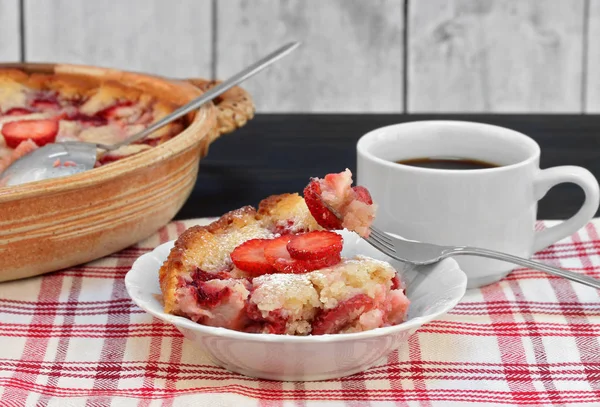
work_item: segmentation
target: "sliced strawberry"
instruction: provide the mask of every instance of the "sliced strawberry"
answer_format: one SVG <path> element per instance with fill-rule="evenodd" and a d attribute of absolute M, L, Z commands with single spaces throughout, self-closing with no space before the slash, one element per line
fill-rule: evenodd
<path fill-rule="evenodd" d="M 292 235 L 284 235 L 274 239 L 265 246 L 264 253 L 265 257 L 276 270 L 282 273 L 290 273 L 297 274 L 304 273 L 327 267 L 333 266 L 341 261 L 341 257 L 339 252 L 327 256 L 322 258 L 306 260 L 293 259 L 287 249 L 287 244 L 296 236 Z"/>
<path fill-rule="evenodd" d="M 365 187 L 361 186 L 354 186 L 352 188 L 356 195 L 356 200 L 363 202 L 369 205 L 373 204 L 372 198 L 369 192 Z"/>
<path fill-rule="evenodd" d="M 271 240 L 265 245 L 264 250 L 264 256 L 269 263 L 273 264 L 279 259 L 292 259 L 288 251 L 286 246 L 291 240 L 295 236 L 287 234 Z"/>
<path fill-rule="evenodd" d="M 4 113 L 4 115 L 11 116 L 15 116 L 26 115 L 34 113 L 32 110 L 26 108 L 17 107 L 10 109 Z"/>
<path fill-rule="evenodd" d="M 289 258 L 290 259 L 277 259 L 273 264 L 276 270 L 282 273 L 301 274 L 333 266 L 337 264 L 341 261 L 341 256 L 337 254 L 331 256 L 313 260 L 301 260 Z"/>
<path fill-rule="evenodd" d="M 324 228 L 329 229 L 342 229 L 342 222 L 323 202 L 321 198 L 321 188 L 317 179 L 313 179 L 305 188 L 303 192 L 305 202 L 312 215 L 318 224 Z"/>
<path fill-rule="evenodd" d="M 359 294 L 351 298 L 338 304 L 338 306 L 332 309 L 324 311 L 315 318 L 313 322 L 312 331 L 312 335 L 333 334 L 337 333 L 356 320 L 362 314 L 370 310 L 373 306 L 373 299 L 365 294 Z"/>
<path fill-rule="evenodd" d="M 109 120 L 115 120 L 130 114 L 129 110 L 128 108 L 134 103 L 131 101 L 121 101 L 112 106 L 109 107 L 95 114 L 102 117 L 103 117 Z M 127 108 L 127 110 L 124 109 Z"/>
<path fill-rule="evenodd" d="M 251 239 L 240 245 L 234 249 L 230 256 L 236 267 L 253 275 L 256 276 L 264 274 L 273 273 L 276 271 L 271 264 L 265 257 L 265 246 L 273 240 L 269 239 Z"/>
<path fill-rule="evenodd" d="M 2 135 L 4 136 L 7 146 L 15 149 L 21 142 L 29 139 L 35 142 L 40 147 L 46 144 L 54 142 L 59 129 L 59 125 L 58 121 L 49 119 L 42 119 L 38 120 L 27 120 L 15 121 L 4 124 L 2 128 Z"/>
<path fill-rule="evenodd" d="M 59 103 L 56 99 L 50 98 L 46 99 L 37 99 L 32 102 L 31 105 L 33 107 L 37 110 L 44 111 L 53 110 L 57 110 L 61 107 Z"/>
<path fill-rule="evenodd" d="M 334 232 L 324 231 L 314 231 L 296 235 L 287 243 L 287 249 L 293 259 L 312 260 L 320 259 L 324 257 L 329 257 L 342 251 L 343 244 L 343 240 L 342 236 Z"/>
<path fill-rule="evenodd" d="M 395 274 L 391 281 L 392 281 L 391 290 L 395 290 L 400 288 L 401 286 L 401 284 L 399 276 L 396 274 Z"/>

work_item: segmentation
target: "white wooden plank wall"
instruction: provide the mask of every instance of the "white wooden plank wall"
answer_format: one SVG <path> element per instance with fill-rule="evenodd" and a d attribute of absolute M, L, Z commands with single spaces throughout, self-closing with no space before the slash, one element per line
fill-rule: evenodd
<path fill-rule="evenodd" d="M 589 33 L 587 37 L 587 79 L 585 83 L 586 105 L 585 113 L 600 113 L 600 0 L 590 0 L 589 11 Z"/>
<path fill-rule="evenodd" d="M 68 0 L 25 0 L 25 52 L 27 61 L 56 61 L 106 66 L 178 77 L 191 76 L 210 77 L 211 64 L 212 22 L 211 0 L 126 0 L 78 1 Z"/>
<path fill-rule="evenodd" d="M 600 0 L 175 0 L 0 0 L 0 61 L 58 61 L 100 65 L 178 77 L 224 78 L 289 40 L 296 39 L 304 41 L 301 48 L 242 85 L 253 93 L 259 112 L 443 112 L 600 113 Z M 24 12 L 24 55 L 20 54 L 20 4 Z"/>
<path fill-rule="evenodd" d="M 217 44 L 217 77 L 225 77 L 293 38 L 303 41 L 302 47 L 244 85 L 254 96 L 258 107 L 262 110 L 277 112 L 295 111 L 320 112 L 403 112 L 403 1 L 395 0 L 291 0 L 287 1 L 271 0 L 252 1 L 246 0 L 227 0 L 218 3 Z"/>
<path fill-rule="evenodd" d="M 19 0 L 0 0 L 0 60 L 4 61 L 13 62 L 20 60 L 20 46 L 21 42 L 20 33 L 20 23 Z"/>
<path fill-rule="evenodd" d="M 584 0 L 430 0 L 409 2 L 408 110 L 412 112 L 434 111 L 523 112 L 580 112 L 582 108 L 582 95 L 581 91 L 584 26 Z"/>

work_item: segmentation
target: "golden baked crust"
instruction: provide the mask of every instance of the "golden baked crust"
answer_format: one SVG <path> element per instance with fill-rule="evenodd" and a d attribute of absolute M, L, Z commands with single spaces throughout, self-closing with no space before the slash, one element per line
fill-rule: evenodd
<path fill-rule="evenodd" d="M 206 226 L 195 226 L 188 229 L 177 239 L 167 259 L 160 268 L 159 277 L 165 312 L 180 315 L 180 310 L 177 303 L 176 291 L 179 286 L 186 281 L 190 281 L 192 273 L 198 268 L 209 273 L 219 272 L 224 265 L 224 261 L 230 264 L 229 254 L 236 246 L 249 239 L 271 236 L 275 233 L 280 233 L 284 227 L 291 231 L 303 230 L 308 231 L 322 229 L 317 224 L 301 196 L 298 193 L 275 195 L 266 198 L 259 203 L 258 212 L 253 206 L 248 206 L 226 213 L 217 220 Z M 210 262 L 216 258 L 220 259 L 214 264 Z M 292 220 L 295 224 L 289 225 L 287 220 Z"/>
<path fill-rule="evenodd" d="M 45 89 L 55 91 L 59 93 L 64 97 L 71 100 L 77 100 L 87 95 L 92 89 L 96 88 L 99 84 L 98 82 L 81 76 L 58 74 L 46 74 L 34 73 L 29 76 L 29 80 L 25 83 L 30 87 L 39 90 Z"/>
<path fill-rule="evenodd" d="M 126 101 L 137 102 L 141 94 L 141 92 L 132 88 L 127 87 L 115 82 L 105 82 L 94 91 L 88 91 L 89 98 L 80 108 L 81 112 L 88 115 L 94 115 L 99 112 L 112 106 L 116 103 Z"/>
<path fill-rule="evenodd" d="M 257 223 L 256 210 L 250 205 L 227 213 L 217 220 L 206 226 L 194 226 L 186 230 L 176 241 L 169 255 L 167 260 L 159 270 L 159 279 L 165 307 L 165 312 L 179 314 L 179 309 L 176 303 L 175 292 L 180 282 L 180 278 L 185 278 L 190 275 L 198 264 L 202 264 L 204 258 L 210 254 L 205 248 L 214 242 L 216 235 L 227 234 L 231 229 L 242 228 L 251 223 Z"/>
<path fill-rule="evenodd" d="M 53 91 L 66 100 L 85 100 L 79 108 L 80 112 L 87 115 L 93 115 L 106 108 L 120 102 L 126 101 L 138 103 L 143 106 L 149 106 L 153 101 L 156 106 L 160 106 L 160 112 L 164 115 L 170 113 L 177 107 L 173 104 L 156 100 L 152 96 L 145 94 L 140 90 L 120 83 L 113 80 L 101 80 L 91 77 L 86 77 L 79 75 L 55 73 L 51 74 L 39 73 L 28 74 L 17 69 L 0 69 L 0 87 L 7 87 L 19 84 L 34 91 Z"/>
<path fill-rule="evenodd" d="M 259 203 L 258 215 L 263 221 L 267 227 L 275 229 L 279 226 L 282 227 L 290 227 L 289 221 L 293 221 L 298 228 L 306 231 L 315 230 L 322 230 L 308 209 L 304 201 L 304 198 L 297 193 L 284 193 L 286 194 L 274 195 L 266 198 Z M 293 230 L 294 233 L 300 230 Z"/>
<path fill-rule="evenodd" d="M 0 69 L 0 82 L 4 83 L 12 81 L 17 82 L 22 84 L 26 84 L 29 78 L 27 74 L 20 70 L 16 69 Z"/>
<path fill-rule="evenodd" d="M 56 73 L 51 74 L 39 73 L 26 74 L 26 72 L 16 69 L 0 69 L 0 83 L 5 85 L 11 82 L 16 82 L 34 90 L 48 90 L 57 92 L 66 99 L 70 99 L 93 98 L 97 101 L 102 100 L 106 102 L 112 102 L 125 99 L 133 101 L 137 101 L 142 92 L 134 88 L 125 86 L 116 81 L 110 80 L 101 81 L 95 78 L 78 75 L 71 75 Z M 96 112 L 90 112 L 91 115 Z"/>

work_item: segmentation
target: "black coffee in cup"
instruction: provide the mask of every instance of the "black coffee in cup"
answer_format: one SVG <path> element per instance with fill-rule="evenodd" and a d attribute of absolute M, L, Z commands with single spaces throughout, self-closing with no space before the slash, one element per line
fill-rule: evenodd
<path fill-rule="evenodd" d="M 494 168 L 499 167 L 500 165 L 480 160 L 456 157 L 424 157 L 422 158 L 416 158 L 396 161 L 396 163 L 416 167 L 435 169 L 456 170 L 472 170 Z"/>

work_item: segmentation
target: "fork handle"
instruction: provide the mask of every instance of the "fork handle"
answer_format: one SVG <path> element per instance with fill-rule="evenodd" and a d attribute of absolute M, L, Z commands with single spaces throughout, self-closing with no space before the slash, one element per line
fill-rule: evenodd
<path fill-rule="evenodd" d="M 485 257 L 509 262 L 533 269 L 539 270 L 549 274 L 561 277 L 598 289 L 600 289 L 600 280 L 583 274 L 577 273 L 560 268 L 551 266 L 543 263 L 534 261 L 516 256 L 487 249 L 465 246 L 467 247 L 459 247 L 444 253 L 446 256 L 455 255 L 471 255 Z"/>

